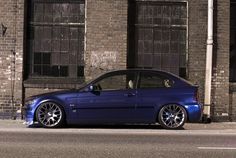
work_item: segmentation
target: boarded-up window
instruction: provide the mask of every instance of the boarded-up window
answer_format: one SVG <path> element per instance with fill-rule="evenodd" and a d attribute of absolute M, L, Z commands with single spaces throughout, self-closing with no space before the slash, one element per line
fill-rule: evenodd
<path fill-rule="evenodd" d="M 27 43 L 28 47 L 29 61 L 30 73 L 28 74 L 32 77 L 57 77 L 76 78 L 80 77 L 84 75 L 84 33 L 85 9 L 83 0 L 72 0 L 68 1 L 64 0 L 31 0 L 29 6 L 28 42 Z"/>
<path fill-rule="evenodd" d="M 129 12 L 135 12 L 132 17 L 128 18 L 134 18 L 134 20 L 129 20 L 130 24 L 130 28 L 134 30 L 129 34 L 134 37 L 129 39 L 134 41 L 135 43 L 130 42 L 130 51 L 134 51 L 133 56 L 127 56 L 130 58 L 135 58 L 133 66 L 135 67 L 150 68 L 154 68 L 168 71 L 174 73 L 183 77 L 186 77 L 187 55 L 187 14 L 186 3 L 182 2 L 181 3 L 173 2 L 146 2 L 138 1 L 133 4 L 130 4 L 136 7 L 129 7 L 134 10 Z M 133 61 L 131 60 L 128 59 L 128 61 Z"/>

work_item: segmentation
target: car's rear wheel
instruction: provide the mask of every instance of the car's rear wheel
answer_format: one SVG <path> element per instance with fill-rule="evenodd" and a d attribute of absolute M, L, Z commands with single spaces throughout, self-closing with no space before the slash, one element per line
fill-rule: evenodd
<path fill-rule="evenodd" d="M 44 102 L 46 103 L 42 103 L 38 108 L 36 112 L 36 118 L 40 125 L 47 128 L 53 128 L 60 127 L 64 125 L 65 114 L 63 110 L 60 105 L 57 104 L 53 102 Z"/>
<path fill-rule="evenodd" d="M 167 129 L 177 129 L 182 127 L 185 123 L 187 118 L 187 114 L 185 109 L 181 106 L 176 104 L 170 104 L 162 107 L 160 111 L 158 116 L 158 120 L 161 126 Z"/>

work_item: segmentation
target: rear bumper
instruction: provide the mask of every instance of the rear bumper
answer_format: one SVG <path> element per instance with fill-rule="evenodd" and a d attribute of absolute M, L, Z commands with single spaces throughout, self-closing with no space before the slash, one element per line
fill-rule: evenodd
<path fill-rule="evenodd" d="M 186 109 L 188 116 L 188 122 L 194 123 L 195 122 L 200 122 L 202 118 L 203 114 L 203 106 L 201 104 L 197 103 L 196 104 L 186 105 L 184 105 L 185 109 Z"/>

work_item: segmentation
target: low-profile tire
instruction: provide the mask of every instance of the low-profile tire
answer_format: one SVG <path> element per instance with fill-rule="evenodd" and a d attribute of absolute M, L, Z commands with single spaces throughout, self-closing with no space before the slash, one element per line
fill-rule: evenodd
<path fill-rule="evenodd" d="M 182 106 L 175 104 L 170 104 L 162 107 L 158 115 L 158 119 L 159 123 L 163 128 L 168 129 L 178 129 L 182 127 L 185 123 L 187 119 L 187 115 L 186 111 Z"/>
<path fill-rule="evenodd" d="M 40 104 L 36 111 L 36 118 L 39 124 L 44 127 L 47 128 L 56 128 L 64 126 L 65 120 L 65 113 L 61 106 L 59 104 L 52 102 L 46 102 L 44 103 Z"/>

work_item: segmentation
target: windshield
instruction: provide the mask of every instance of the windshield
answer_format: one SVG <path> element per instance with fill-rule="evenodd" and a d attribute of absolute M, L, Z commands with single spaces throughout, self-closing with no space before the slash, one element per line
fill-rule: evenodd
<path fill-rule="evenodd" d="M 80 91 L 87 91 L 87 86 L 89 85 L 99 78 L 105 74 L 101 74 L 103 75 L 99 75 L 94 78 L 90 79 L 87 81 L 86 81 L 79 85 L 79 87 L 77 89 Z"/>

